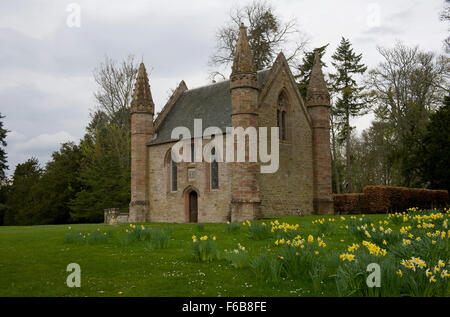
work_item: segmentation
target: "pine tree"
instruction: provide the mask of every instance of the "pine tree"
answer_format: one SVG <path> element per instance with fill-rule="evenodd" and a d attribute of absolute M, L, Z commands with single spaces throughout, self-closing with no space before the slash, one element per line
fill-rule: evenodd
<path fill-rule="evenodd" d="M 9 194 L 7 200 L 8 210 L 4 217 L 4 225 L 10 225 L 14 224 L 21 225 L 30 225 L 35 223 L 36 211 L 37 213 L 39 198 L 37 192 L 38 185 L 43 173 L 38 161 L 36 158 L 31 158 L 25 162 L 17 165 L 15 169 Z"/>
<path fill-rule="evenodd" d="M 346 179 L 348 192 L 353 192 L 351 169 L 351 132 L 353 128 L 350 124 L 350 119 L 361 115 L 365 114 L 368 107 L 365 96 L 364 90 L 365 86 L 359 86 L 355 78 L 358 75 L 362 75 L 368 69 L 365 65 L 361 63 L 362 54 L 356 55 L 348 39 L 342 38 L 340 44 L 332 58 L 332 64 L 336 70 L 336 73 L 330 74 L 330 79 L 332 83 L 332 90 L 336 97 L 335 105 L 332 110 L 338 129 L 341 142 L 345 141 L 346 163 Z"/>
<path fill-rule="evenodd" d="M 2 119 L 6 117 L 1 115 L 1 112 L 0 115 L 0 186 L 2 183 L 6 176 L 4 171 L 8 169 L 7 163 L 7 159 L 6 152 L 3 148 L 7 146 L 6 140 L 6 136 L 9 131 L 3 128 L 3 124 Z"/>

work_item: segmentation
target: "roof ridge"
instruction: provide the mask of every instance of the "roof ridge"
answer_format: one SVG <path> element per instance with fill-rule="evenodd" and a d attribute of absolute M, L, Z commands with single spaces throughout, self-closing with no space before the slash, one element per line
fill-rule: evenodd
<path fill-rule="evenodd" d="M 200 86 L 186 90 L 186 92 L 199 89 L 216 85 L 225 83 L 230 81 L 230 79 L 227 79 L 213 83 L 211 83 Z M 266 71 L 270 71 L 271 69 L 271 67 L 267 67 L 261 70 L 258 70 L 257 73 L 260 73 Z"/>

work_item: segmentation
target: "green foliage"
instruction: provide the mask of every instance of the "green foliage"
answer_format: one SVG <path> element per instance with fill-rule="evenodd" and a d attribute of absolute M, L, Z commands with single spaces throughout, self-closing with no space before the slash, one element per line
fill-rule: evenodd
<path fill-rule="evenodd" d="M 350 123 L 350 119 L 365 114 L 368 109 L 368 103 L 365 97 L 366 95 L 364 92 L 365 87 L 358 84 L 356 80 L 356 76 L 364 74 L 367 68 L 362 62 L 362 54 L 358 55 L 354 53 L 349 40 L 342 38 L 339 46 L 336 51 L 332 56 L 332 64 L 337 72 L 330 74 L 332 91 L 336 97 L 336 101 L 332 108 L 333 121 L 334 127 L 338 132 L 337 139 L 338 143 L 342 143 L 345 139 L 346 171 L 346 180 L 348 187 L 348 192 L 353 192 L 353 187 L 351 173 L 351 142 L 350 142 L 352 127 Z"/>
<path fill-rule="evenodd" d="M 101 121 L 104 116 L 102 113 L 97 113 L 96 117 L 89 129 L 89 132 L 81 142 L 80 146 L 83 156 L 79 180 L 81 184 L 81 189 L 70 202 L 71 211 L 71 217 L 74 221 L 101 222 L 103 218 L 103 210 L 111 207 L 127 209 L 130 199 L 130 164 L 129 160 L 130 142 L 130 132 L 123 127 L 119 127 L 112 123 L 106 123 L 102 126 L 94 126 L 97 121 Z"/>
<path fill-rule="evenodd" d="M 89 232 L 76 231 L 69 228 L 65 235 L 64 239 L 64 243 L 71 244 L 88 244 L 92 245 L 101 244 L 108 242 L 112 236 L 112 232 L 110 231 L 106 232 L 99 229 Z"/>
<path fill-rule="evenodd" d="M 369 72 L 366 82 L 371 91 L 374 106 L 375 122 L 382 122 L 383 126 L 378 126 L 378 133 L 385 145 L 374 149 L 370 149 L 370 144 L 363 145 L 369 149 L 369 153 L 375 151 L 382 157 L 383 167 L 380 171 L 385 184 L 408 187 L 421 185 L 421 173 L 418 163 L 422 161 L 424 138 L 431 115 L 438 107 L 442 103 L 443 95 L 448 93 L 448 58 L 438 56 L 433 52 L 421 51 L 418 46 L 408 47 L 400 42 L 391 48 L 378 47 L 378 51 L 384 60 Z M 428 161 L 427 164 L 434 164 L 434 161 Z M 424 179 L 425 184 L 430 180 Z M 440 167 L 442 161 L 438 161 Z"/>
<path fill-rule="evenodd" d="M 403 238 L 411 239 L 411 244 L 403 245 L 402 239 L 385 245 L 377 244 L 388 252 L 377 256 L 369 253 L 369 247 L 350 233 L 346 227 L 351 219 L 359 222 L 358 216 L 329 216 L 335 220 L 335 231 L 330 238 L 325 232 L 326 246 L 319 246 L 317 237 L 309 239 L 309 235 L 314 231 L 320 216 L 284 216 L 279 218 L 282 227 L 299 225 L 304 241 L 298 244 L 268 240 L 249 240 L 245 229 L 230 234 L 225 232 L 225 224 L 213 223 L 205 225 L 205 232 L 217 232 L 221 236 L 215 241 L 210 237 L 206 240 L 195 239 L 199 242 L 209 241 L 216 243 L 217 249 L 229 251 L 219 253 L 219 261 L 202 261 L 191 255 L 192 234 L 195 224 L 145 225 L 145 230 L 158 232 L 170 228 L 175 245 L 170 248 L 151 246 L 152 234 L 144 234 L 140 231 L 141 240 L 129 244 L 125 247 L 120 243 L 126 229 L 130 231 L 130 225 L 114 227 L 107 225 L 75 224 L 71 226 L 72 234 L 68 234 L 67 226 L 0 227 L 0 256 L 2 263 L 0 278 L 0 296 L 116 296 L 121 294 L 127 296 L 240 296 L 448 296 L 450 291 L 448 273 L 450 269 L 447 232 L 450 213 L 434 211 L 406 213 L 405 222 L 395 226 L 387 215 L 366 215 L 364 225 L 389 228 L 398 233 L 400 227 L 411 228 L 401 234 Z M 79 259 L 83 269 L 93 275 L 85 284 L 95 283 L 95 287 L 69 288 L 63 282 L 68 274 L 62 269 L 75 258 Z M 369 288 L 366 283 L 369 273 L 366 266 L 371 263 L 378 263 L 381 269 L 381 288 Z M 51 287 L 44 287 L 36 273 L 35 263 L 47 263 L 39 269 L 47 277 Z M 339 257 L 344 253 L 352 253 L 355 258 L 349 260 Z M 409 269 L 400 263 L 409 263 L 414 257 L 416 264 Z M 110 239 L 104 240 L 98 233 L 111 233 Z M 419 258 L 426 262 L 426 266 L 418 267 Z M 427 228 L 417 228 L 419 223 L 427 223 Z M 373 243 L 373 236 L 364 240 Z M 414 240 L 420 236 L 424 240 L 418 241 Z M 140 274 L 136 274 L 136 268 L 140 268 Z M 355 243 L 359 244 L 359 248 L 353 248 Z"/>
<path fill-rule="evenodd" d="M 60 150 L 53 153 L 51 161 L 47 163 L 45 169 L 40 168 L 37 160 L 33 158 L 16 167 L 11 185 L 5 184 L 3 179 L 6 159 L 2 146 L 6 146 L 5 138 L 7 133 L 0 119 L 0 223 L 5 225 L 18 224 L 24 225 L 79 222 L 99 222 L 103 220 L 103 210 L 107 208 L 121 208 L 127 210 L 130 198 L 130 104 L 133 86 L 137 72 L 137 66 L 134 62 L 133 56 L 129 56 L 121 65 L 108 58 L 94 72 L 94 78 L 99 86 L 95 96 L 98 108 L 94 112 L 85 136 L 78 145 L 71 143 L 62 144 Z"/>
<path fill-rule="evenodd" d="M 6 136 L 9 131 L 4 128 L 2 119 L 6 116 L 2 116 L 0 112 L 0 186 L 1 186 L 5 178 L 5 170 L 8 169 L 7 162 L 7 157 L 5 149 L 4 149 L 7 145 L 6 140 Z"/>
<path fill-rule="evenodd" d="M 235 233 L 239 232 L 241 228 L 241 224 L 239 223 L 233 222 L 235 223 L 227 223 L 227 225 L 225 227 L 225 232 L 230 233 Z"/>
<path fill-rule="evenodd" d="M 284 272 L 288 277 L 295 278 L 299 278 L 303 276 L 310 274 L 319 261 L 319 257 L 314 253 L 318 248 L 313 245 L 309 243 L 305 243 L 304 248 L 294 247 L 290 245 L 283 245 L 280 253 Z"/>
<path fill-rule="evenodd" d="M 37 207 L 40 200 L 37 189 L 40 180 L 42 176 L 43 172 L 36 158 L 31 158 L 24 163 L 16 165 L 9 194 L 7 200 L 8 209 L 4 219 L 5 225 L 10 225 L 14 224 L 27 225 L 34 224 L 38 217 L 37 211 Z"/>
<path fill-rule="evenodd" d="M 417 159 L 414 167 L 418 168 L 421 180 L 421 184 L 425 185 L 431 189 L 441 189 L 450 190 L 450 172 L 449 168 L 450 164 L 450 131 L 449 127 L 450 117 L 450 96 L 445 97 L 444 105 L 433 114 L 431 116 L 430 120 L 423 138 L 422 145 L 415 155 Z"/>
<path fill-rule="evenodd" d="M 246 226 L 248 230 L 248 238 L 252 240 L 262 240 L 267 239 L 273 236 L 270 226 L 265 224 L 266 223 L 262 223 L 252 222 L 254 223 L 247 222 Z"/>
<path fill-rule="evenodd" d="M 171 241 L 172 232 L 170 227 L 165 227 L 167 228 L 147 228 L 144 230 L 148 231 L 149 239 L 147 239 L 148 241 L 148 246 L 152 249 L 163 249 L 168 247 L 169 245 L 170 239 Z"/>
<path fill-rule="evenodd" d="M 166 226 L 165 228 L 151 227 L 146 227 L 142 225 L 138 225 L 130 224 L 130 226 L 125 229 L 125 236 L 121 240 L 122 244 L 126 245 L 137 242 L 146 242 L 148 247 L 152 249 L 162 249 L 168 247 L 170 241 L 172 236 L 172 231 L 170 227 Z"/>
<path fill-rule="evenodd" d="M 51 161 L 47 163 L 45 170 L 39 182 L 39 185 L 36 190 L 39 201 L 36 206 L 36 212 L 34 224 L 47 224 L 70 223 L 70 211 L 69 202 L 75 197 L 76 193 L 80 191 L 81 185 L 79 179 L 80 167 L 82 156 L 81 149 L 72 142 L 62 144 L 60 150 L 53 153 Z"/>
<path fill-rule="evenodd" d="M 249 262 L 249 266 L 252 271 L 255 275 L 258 280 L 265 281 L 267 283 L 276 285 L 280 283 L 281 278 L 282 266 L 279 260 L 274 257 L 264 253 L 262 253 L 255 257 Z"/>

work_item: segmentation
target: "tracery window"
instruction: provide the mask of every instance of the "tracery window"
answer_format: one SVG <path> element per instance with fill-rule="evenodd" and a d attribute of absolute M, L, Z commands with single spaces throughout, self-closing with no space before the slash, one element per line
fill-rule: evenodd
<path fill-rule="evenodd" d="M 279 127 L 279 132 L 281 141 L 282 140 L 287 140 L 287 112 L 289 108 L 289 100 L 285 92 L 286 91 L 282 91 L 279 96 L 278 98 L 277 107 L 277 127 Z"/>
<path fill-rule="evenodd" d="M 219 184 L 218 165 L 217 158 L 215 149 L 214 147 L 211 151 L 212 157 L 210 175 L 210 179 L 211 189 L 217 189 L 219 188 Z"/>

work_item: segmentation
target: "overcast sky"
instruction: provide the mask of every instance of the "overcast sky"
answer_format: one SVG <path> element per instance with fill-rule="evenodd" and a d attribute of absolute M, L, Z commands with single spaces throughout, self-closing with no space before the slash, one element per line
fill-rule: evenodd
<path fill-rule="evenodd" d="M 96 88 L 91 72 L 107 55 L 117 60 L 123 59 L 129 54 L 134 54 L 140 61 L 142 57 L 150 73 L 150 83 L 157 111 L 162 108 L 168 93 L 183 78 L 191 89 L 208 83 L 208 76 L 211 69 L 208 65 L 208 58 L 214 52 L 216 30 L 228 21 L 228 15 L 231 7 L 251 1 L 201 0 L 140 1 L 136 0 L 119 1 L 101 0 L 71 1 L 53 0 L 16 0 L 0 2 L 0 113 L 5 116 L 4 125 L 9 130 L 7 152 L 11 175 L 15 166 L 33 156 L 37 157 L 43 165 L 49 160 L 52 152 L 59 149 L 60 143 L 67 141 L 78 141 L 83 135 L 89 119 L 89 111 L 95 107 L 93 95 Z M 408 45 L 417 45 L 426 50 L 443 53 L 443 40 L 447 35 L 447 25 L 438 19 L 445 0 L 390 0 L 374 1 L 352 0 L 288 0 L 280 1 L 271 1 L 280 16 L 284 19 L 296 18 L 299 26 L 310 40 L 309 49 L 331 43 L 324 61 L 328 61 L 342 36 L 349 38 L 356 51 L 363 54 L 363 61 L 371 68 L 381 61 L 375 46 L 393 46 L 397 39 Z M 370 126 L 371 116 L 354 121 L 359 131 Z M 73 13 L 80 7 L 80 27 L 74 26 Z"/>

